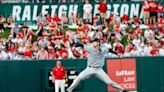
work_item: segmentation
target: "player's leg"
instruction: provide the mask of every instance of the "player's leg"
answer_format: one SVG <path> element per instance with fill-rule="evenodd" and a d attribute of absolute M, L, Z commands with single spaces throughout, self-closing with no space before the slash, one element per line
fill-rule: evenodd
<path fill-rule="evenodd" d="M 91 68 L 87 68 L 81 72 L 73 82 L 69 88 L 67 90 L 68 92 L 72 92 L 72 90 L 76 88 L 82 79 L 83 80 L 89 78 L 91 76 L 92 76 L 93 73 Z"/>
<path fill-rule="evenodd" d="M 95 73 L 96 77 L 97 77 L 101 80 L 107 84 L 112 86 L 112 87 L 116 88 L 121 92 L 124 90 L 122 87 L 110 79 L 110 77 L 102 70 L 104 69 L 99 69 L 96 71 L 96 75 Z"/>
<path fill-rule="evenodd" d="M 65 92 L 65 85 L 64 80 L 60 80 L 60 86 L 61 92 Z"/>
<path fill-rule="evenodd" d="M 59 92 L 59 84 L 60 84 L 59 80 L 55 80 L 55 92 Z"/>

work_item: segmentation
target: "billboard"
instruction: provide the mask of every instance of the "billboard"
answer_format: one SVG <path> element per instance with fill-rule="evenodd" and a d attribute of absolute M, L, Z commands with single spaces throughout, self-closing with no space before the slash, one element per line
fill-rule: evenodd
<path fill-rule="evenodd" d="M 83 4 L 85 3 L 38 3 L 40 4 L 34 3 L 17 3 L 13 4 L 9 3 L 4 4 L 0 4 L 0 14 L 5 15 L 3 16 L 8 17 L 11 13 L 15 20 L 19 22 L 20 21 L 36 21 L 38 15 L 42 12 L 43 15 L 47 15 L 48 14 L 52 16 L 56 13 L 59 17 L 63 14 L 61 13 L 65 13 L 68 17 L 71 16 L 71 13 L 74 13 L 76 17 L 77 13 L 80 13 L 83 18 Z M 110 14 L 113 13 L 117 13 L 121 16 L 123 16 L 123 14 L 125 14 L 129 15 L 130 18 L 133 18 L 135 15 L 141 17 L 139 18 L 143 18 L 143 15 L 142 2 L 108 2 L 107 7 L 107 11 L 106 18 L 109 18 Z M 99 12 L 98 7 L 99 9 L 99 3 L 91 3 L 93 8 L 92 13 L 93 17 L 94 16 Z"/>
<path fill-rule="evenodd" d="M 116 59 L 110 60 L 112 59 L 107 59 L 107 72 L 111 79 L 120 85 L 127 90 L 133 91 L 137 90 L 137 86 L 136 71 L 136 60 L 132 58 L 128 58 L 130 59 Z M 108 91 L 115 91 L 116 89 L 110 86 L 108 86 Z"/>

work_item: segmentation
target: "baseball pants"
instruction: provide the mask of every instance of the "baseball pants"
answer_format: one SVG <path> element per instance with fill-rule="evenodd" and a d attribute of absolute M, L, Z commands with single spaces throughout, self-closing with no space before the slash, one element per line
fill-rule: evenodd
<path fill-rule="evenodd" d="M 59 92 L 59 87 L 61 90 L 61 92 L 65 92 L 65 87 L 64 80 L 55 80 L 55 92 Z"/>
<path fill-rule="evenodd" d="M 86 69 L 81 72 L 71 85 L 67 90 L 71 92 L 71 91 L 75 89 L 82 79 L 83 80 L 84 80 L 93 76 L 97 77 L 98 78 L 107 84 L 113 86 L 111 87 L 117 88 L 119 92 L 122 92 L 124 89 L 119 85 L 110 79 L 110 77 L 106 74 L 102 68 L 95 68 L 87 67 Z"/>

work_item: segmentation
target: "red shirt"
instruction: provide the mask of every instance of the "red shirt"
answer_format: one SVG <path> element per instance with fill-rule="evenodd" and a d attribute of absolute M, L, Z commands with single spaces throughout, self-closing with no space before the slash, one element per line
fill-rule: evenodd
<path fill-rule="evenodd" d="M 150 51 L 150 54 L 153 56 L 158 55 L 158 50 L 154 49 Z"/>
<path fill-rule="evenodd" d="M 13 53 L 14 52 L 17 50 L 13 47 L 9 47 L 8 50 Z"/>
<path fill-rule="evenodd" d="M 77 33 L 79 33 L 83 31 L 83 29 L 84 28 L 80 27 L 78 28 L 77 29 Z"/>
<path fill-rule="evenodd" d="M 49 22 L 51 22 L 52 18 L 50 17 L 46 17 L 46 20 Z"/>
<path fill-rule="evenodd" d="M 133 17 L 133 21 L 136 23 L 139 23 L 139 21 L 140 23 L 139 18 L 135 17 L 134 19 Z"/>
<path fill-rule="evenodd" d="M 21 32 L 17 34 L 19 38 L 23 38 L 23 32 L 22 34 Z"/>
<path fill-rule="evenodd" d="M 152 1 L 150 3 L 149 1 L 150 11 L 151 12 L 156 12 L 157 8 L 157 6 L 156 2 Z"/>
<path fill-rule="evenodd" d="M 116 25 L 115 28 L 115 32 L 120 32 L 120 25 Z"/>
<path fill-rule="evenodd" d="M 129 20 L 129 16 L 125 14 L 124 14 L 121 19 L 123 20 L 121 21 L 128 21 Z"/>
<path fill-rule="evenodd" d="M 142 34 L 142 30 L 140 28 L 136 28 L 135 31 L 136 34 L 140 34 L 141 35 Z"/>
<path fill-rule="evenodd" d="M 116 46 L 115 49 L 116 52 L 119 53 L 124 53 L 124 47 L 122 46 Z"/>
<path fill-rule="evenodd" d="M 149 5 L 148 5 L 144 3 L 143 2 L 142 8 L 143 6 L 144 12 L 149 12 Z"/>
<path fill-rule="evenodd" d="M 113 19 L 113 14 L 111 14 L 109 18 L 109 24 Z"/>
<path fill-rule="evenodd" d="M 68 59 L 68 57 L 69 55 L 67 50 L 60 50 L 60 52 L 59 52 L 61 57 L 64 59 Z"/>
<path fill-rule="evenodd" d="M 107 4 L 105 3 L 100 3 L 99 11 L 102 13 L 106 13 L 107 8 Z"/>
<path fill-rule="evenodd" d="M 59 67 L 54 67 L 52 71 L 53 75 L 54 76 L 56 80 L 61 80 L 65 78 L 66 70 L 63 66 Z"/>
<path fill-rule="evenodd" d="M 158 18 L 158 23 L 161 24 L 163 23 L 163 18 L 161 17 Z"/>
<path fill-rule="evenodd" d="M 28 57 L 32 58 L 32 52 L 30 51 L 25 51 L 24 53 L 24 57 Z"/>
<path fill-rule="evenodd" d="M 53 21 L 58 22 L 62 21 L 61 20 L 58 16 L 54 16 L 53 19 Z"/>
<path fill-rule="evenodd" d="M 164 9 L 162 5 L 160 4 L 158 4 L 158 12 L 161 13 L 162 13 Z"/>

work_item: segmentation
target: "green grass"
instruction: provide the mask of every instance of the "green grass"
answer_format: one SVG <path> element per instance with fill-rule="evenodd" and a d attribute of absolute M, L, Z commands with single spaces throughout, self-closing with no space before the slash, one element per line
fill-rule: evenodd
<path fill-rule="evenodd" d="M 6 38 L 7 39 L 9 37 L 10 33 L 10 29 L 8 28 L 7 27 L 3 33 L 0 33 L 0 38 Z"/>

